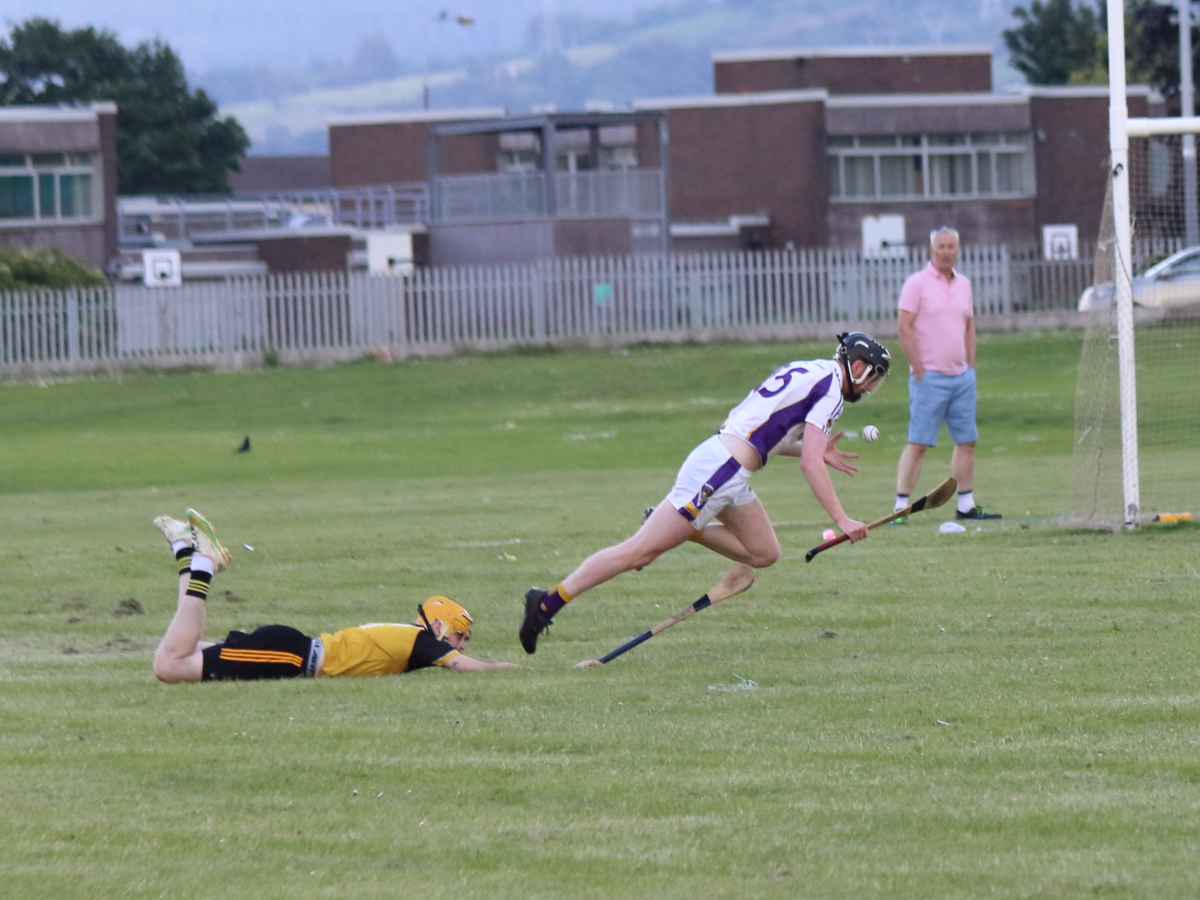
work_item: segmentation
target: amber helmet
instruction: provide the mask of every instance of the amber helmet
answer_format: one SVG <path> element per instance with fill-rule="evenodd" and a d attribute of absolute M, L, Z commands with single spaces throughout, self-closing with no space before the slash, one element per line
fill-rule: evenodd
<path fill-rule="evenodd" d="M 418 609 L 425 625 L 431 628 L 434 621 L 441 621 L 443 625 L 442 640 L 451 634 L 458 633 L 463 634 L 465 638 L 470 638 L 473 621 L 466 609 L 456 602 L 443 596 L 434 596 L 425 601 Z"/>

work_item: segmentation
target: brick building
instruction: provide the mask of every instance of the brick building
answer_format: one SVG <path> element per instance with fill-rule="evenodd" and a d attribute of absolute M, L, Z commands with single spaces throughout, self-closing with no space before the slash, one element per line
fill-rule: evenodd
<path fill-rule="evenodd" d="M 861 247 L 920 242 L 935 225 L 955 224 L 971 242 L 1040 246 L 1043 226 L 1073 224 L 1085 241 L 1097 233 L 1107 179 L 1108 133 L 1106 87 L 1027 88 L 1009 93 L 993 92 L 991 49 L 986 47 L 814 49 L 715 54 L 713 96 L 637 100 L 627 112 L 508 117 L 499 110 L 420 112 L 330 123 L 330 179 L 334 187 L 417 180 L 432 185 L 431 261 L 443 263 L 662 250 L 666 231 L 675 250 L 751 247 Z M 565 192 L 595 189 L 604 176 L 606 192 L 650 193 L 647 178 L 661 182 L 662 210 L 646 206 L 614 216 L 561 201 Z M 1162 101 L 1143 85 L 1129 88 L 1130 116 L 1162 115 Z M 495 198 L 538 189 L 553 203 L 557 184 L 557 205 L 523 208 L 521 216 Z"/>
<path fill-rule="evenodd" d="M 769 51 L 714 56 L 714 82 L 719 96 L 744 96 L 747 90 L 775 92 L 818 87 L 826 91 L 824 133 L 828 163 L 828 202 L 822 246 L 848 247 L 860 244 L 870 221 L 902 221 L 905 240 L 915 242 L 939 224 L 954 224 L 974 242 L 1038 246 L 1044 225 L 1074 224 L 1085 240 L 1096 236 L 1107 182 L 1108 140 L 1108 90 L 1104 87 L 1027 87 L 1017 92 L 992 92 L 990 49 L 955 47 Z M 1163 114 L 1162 102 L 1144 86 L 1131 86 L 1128 98 L 1130 116 Z"/>
<path fill-rule="evenodd" d="M 54 247 L 77 260 L 102 269 L 118 252 L 116 150 L 116 107 L 114 103 L 99 102 L 75 107 L 19 106 L 0 108 L 0 243 L 23 249 Z"/>
<path fill-rule="evenodd" d="M 661 119 L 660 112 L 544 113 L 509 118 L 500 110 L 466 110 L 433 113 L 419 112 L 332 121 L 329 126 L 332 187 L 336 189 L 401 182 L 429 185 L 428 260 L 436 265 L 515 262 L 555 256 L 618 255 L 664 248 L 666 226 Z"/>

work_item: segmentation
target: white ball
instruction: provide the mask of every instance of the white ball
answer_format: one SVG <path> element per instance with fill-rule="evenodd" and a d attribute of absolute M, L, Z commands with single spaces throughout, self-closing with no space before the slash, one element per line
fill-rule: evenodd
<path fill-rule="evenodd" d="M 873 442 L 879 438 L 880 434 L 878 428 L 872 425 L 868 425 L 862 429 L 862 437 L 868 442 Z"/>

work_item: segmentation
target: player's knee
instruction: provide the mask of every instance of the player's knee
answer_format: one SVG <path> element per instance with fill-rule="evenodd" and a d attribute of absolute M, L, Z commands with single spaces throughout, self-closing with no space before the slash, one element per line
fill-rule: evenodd
<path fill-rule="evenodd" d="M 753 551 L 748 564 L 757 569 L 770 567 L 778 561 L 780 557 L 780 547 L 777 545 L 770 548 L 761 548 Z"/>
<path fill-rule="evenodd" d="M 153 671 L 156 678 L 163 683 L 177 683 L 184 680 L 181 668 L 176 660 L 156 654 L 153 663 Z"/>

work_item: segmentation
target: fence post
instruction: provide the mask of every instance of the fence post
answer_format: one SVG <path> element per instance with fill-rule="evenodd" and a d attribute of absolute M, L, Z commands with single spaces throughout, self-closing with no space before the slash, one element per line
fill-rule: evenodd
<path fill-rule="evenodd" d="M 999 273 L 1003 310 L 1006 316 L 1011 316 L 1014 307 L 1011 287 L 1012 283 L 1010 272 L 1011 261 L 1007 245 L 1000 245 L 1000 269 Z"/>
<path fill-rule="evenodd" d="M 79 288 L 73 288 L 62 292 L 62 299 L 66 306 L 66 357 L 68 361 L 75 361 L 80 357 L 79 348 L 80 335 L 79 322 Z"/>
<path fill-rule="evenodd" d="M 545 342 L 548 336 L 548 321 L 546 278 L 545 264 L 541 261 L 535 261 L 526 268 L 526 275 L 531 281 L 528 297 L 532 308 L 533 328 L 533 335 L 535 343 Z"/>

